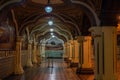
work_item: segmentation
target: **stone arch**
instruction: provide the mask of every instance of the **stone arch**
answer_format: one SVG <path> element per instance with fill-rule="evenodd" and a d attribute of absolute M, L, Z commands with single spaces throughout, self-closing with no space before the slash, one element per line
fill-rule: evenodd
<path fill-rule="evenodd" d="M 81 1 L 70 0 L 71 2 L 71 3 L 75 4 L 79 4 L 84 10 L 88 16 L 91 22 L 92 26 L 99 26 L 100 25 L 100 21 L 97 15 L 93 9 L 87 4 Z M 89 11 L 89 15 L 88 13 Z"/>
<path fill-rule="evenodd" d="M 59 26 L 57 24 L 53 24 L 53 25 L 62 31 L 66 32 L 70 37 L 72 39 L 73 39 L 72 34 L 68 31 L 63 29 Z M 30 35 L 34 34 L 33 33 L 46 27 L 48 24 L 46 24 L 37 29 L 32 31 Z"/>
<path fill-rule="evenodd" d="M 68 23 L 76 27 L 75 27 L 79 35 L 81 35 L 81 33 L 78 26 L 74 23 L 72 21 L 65 20 L 64 18 L 61 17 L 62 17 L 56 14 L 54 14 L 52 13 L 52 14 L 41 14 L 41 15 L 40 14 L 36 14 L 30 17 L 25 20 L 26 23 L 21 26 L 20 30 L 19 30 L 19 34 L 25 28 L 26 25 L 30 24 L 37 21 L 38 19 L 43 18 L 43 17 L 52 16 L 60 20 L 61 21 L 66 23 Z M 36 16 L 35 19 L 31 19 L 31 21 L 28 21 L 30 18 L 33 18 L 33 16 Z M 40 15 L 38 16 L 38 15 Z"/>
<path fill-rule="evenodd" d="M 9 0 L 5 2 L 0 6 L 0 11 L 6 7 L 6 6 L 17 3 L 20 3 L 25 0 L 10 0 L 9 2 Z"/>

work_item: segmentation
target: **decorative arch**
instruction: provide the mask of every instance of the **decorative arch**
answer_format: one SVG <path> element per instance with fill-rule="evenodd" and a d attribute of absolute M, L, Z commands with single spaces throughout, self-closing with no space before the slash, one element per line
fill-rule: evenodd
<path fill-rule="evenodd" d="M 61 30 L 62 31 L 67 32 L 65 33 L 69 34 L 70 38 L 73 39 L 72 34 L 68 31 L 63 29 L 59 26 L 55 24 L 52 24 Z M 31 34 L 32 34 L 37 31 L 42 29 L 48 25 L 49 24 L 46 24 L 44 25 L 38 29 L 32 31 Z"/>
<path fill-rule="evenodd" d="M 68 37 L 56 30 L 53 31 L 55 32 L 62 36 L 68 41 L 70 39 Z M 50 31 L 48 30 L 47 30 L 41 34 L 37 35 L 39 36 L 44 35 Z M 32 35 L 31 33 L 30 38 Z"/>
<path fill-rule="evenodd" d="M 0 7 L 0 11 L 7 6 L 12 4 L 19 3 L 25 0 L 5 0 L 5 1 Z"/>
<path fill-rule="evenodd" d="M 22 32 L 22 31 L 28 24 L 35 23 L 39 19 L 44 17 L 52 16 L 60 20 L 61 21 L 72 25 L 75 26 L 76 29 L 79 35 L 81 35 L 81 33 L 78 26 L 74 23 L 71 21 L 66 20 L 60 16 L 59 15 L 55 14 L 52 13 L 52 14 L 41 14 L 41 15 L 40 14 L 36 14 L 27 18 L 26 20 L 24 20 L 25 24 L 22 25 L 19 31 L 19 33 Z M 30 20 L 30 18 L 32 18 L 31 21 L 27 21 Z M 35 17 L 35 19 L 33 19 L 33 17 Z M 38 16 L 38 15 L 40 15 Z M 72 20 L 72 19 L 71 20 Z"/>
<path fill-rule="evenodd" d="M 93 9 L 87 4 L 81 1 L 69 0 L 74 4 L 79 4 L 82 8 L 86 8 L 84 9 L 89 18 L 91 22 L 92 26 L 100 26 L 100 21 L 97 15 Z"/>
<path fill-rule="evenodd" d="M 50 34 L 45 33 L 45 35 L 44 35 L 40 36 L 42 35 L 38 36 L 39 39 L 43 40 L 41 39 L 46 39 L 46 37 L 44 36 L 47 36 L 47 39 L 50 38 Z M 64 41 L 65 42 L 70 41 L 63 36 L 58 33 L 56 34 L 61 36 L 56 36 L 58 37 Z M 39 38 L 39 37 L 40 37 L 41 38 Z"/>

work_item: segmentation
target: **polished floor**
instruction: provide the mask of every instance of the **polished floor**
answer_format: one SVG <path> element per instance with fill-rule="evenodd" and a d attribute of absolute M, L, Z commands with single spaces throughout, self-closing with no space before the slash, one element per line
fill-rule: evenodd
<path fill-rule="evenodd" d="M 31 68 L 28 69 L 28 68 L 25 69 L 25 73 L 22 75 L 15 75 L 17 76 L 13 75 L 12 75 L 9 77 L 2 80 L 92 80 L 94 79 L 94 75 L 76 75 L 76 71 L 75 73 L 76 69 L 74 68 L 69 68 L 65 62 L 61 59 L 54 59 L 52 60 L 48 60 L 44 61 L 39 65 L 41 66 L 38 66 Z"/>

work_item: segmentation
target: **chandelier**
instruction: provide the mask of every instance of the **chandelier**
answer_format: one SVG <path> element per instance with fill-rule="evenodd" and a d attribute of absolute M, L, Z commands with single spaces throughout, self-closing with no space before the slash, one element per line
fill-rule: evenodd
<path fill-rule="evenodd" d="M 45 12 L 47 13 L 51 13 L 53 9 L 50 5 L 50 0 L 48 0 L 47 6 L 45 6 Z"/>

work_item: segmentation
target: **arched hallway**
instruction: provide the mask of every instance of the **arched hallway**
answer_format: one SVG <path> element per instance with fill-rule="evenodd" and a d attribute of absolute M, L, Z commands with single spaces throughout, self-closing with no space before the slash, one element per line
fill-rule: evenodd
<path fill-rule="evenodd" d="M 120 80 L 120 22 L 120 0 L 0 0 L 0 80 L 63 80 Z"/>

